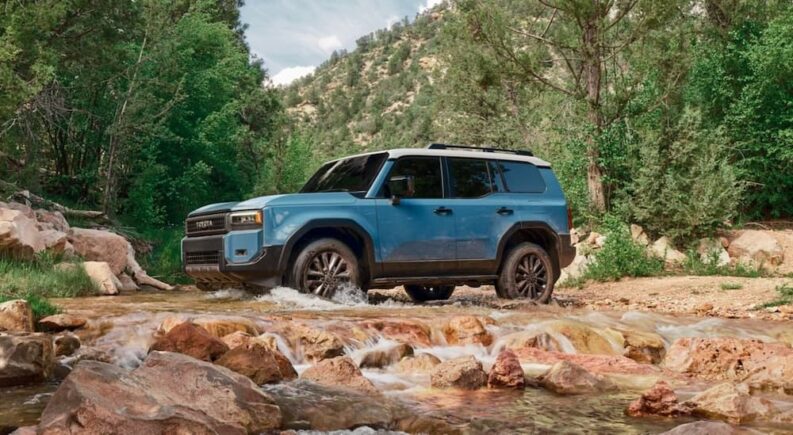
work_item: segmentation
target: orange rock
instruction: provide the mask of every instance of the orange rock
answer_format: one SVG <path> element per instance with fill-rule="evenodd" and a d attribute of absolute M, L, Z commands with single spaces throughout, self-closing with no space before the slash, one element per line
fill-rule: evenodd
<path fill-rule="evenodd" d="M 506 349 L 500 352 L 488 376 L 488 387 L 493 388 L 499 388 L 503 387 L 510 388 L 523 388 L 525 384 L 524 372 L 515 353 L 508 349 Z"/>
<path fill-rule="evenodd" d="M 378 391 L 375 387 L 361 372 L 350 357 L 344 356 L 334 358 L 326 359 L 307 369 L 303 372 L 300 378 L 318 383 L 324 385 L 349 388 L 367 393 L 377 393 Z"/>
<path fill-rule="evenodd" d="M 200 360 L 209 361 L 214 361 L 220 357 L 229 350 L 228 346 L 219 339 L 211 335 L 204 329 L 190 322 L 184 322 L 174 327 L 163 336 L 157 339 L 150 348 L 148 352 L 157 351 L 173 352 L 185 354 Z"/>

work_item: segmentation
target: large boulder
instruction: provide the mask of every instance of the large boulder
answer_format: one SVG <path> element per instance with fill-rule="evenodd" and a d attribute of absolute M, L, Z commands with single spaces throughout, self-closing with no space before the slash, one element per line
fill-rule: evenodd
<path fill-rule="evenodd" d="M 367 393 L 377 393 L 378 391 L 374 385 L 364 376 L 351 358 L 345 356 L 328 359 L 324 359 L 313 366 L 307 369 L 301 374 L 300 378 L 306 380 L 315 382 L 322 385 L 347 388 Z"/>
<path fill-rule="evenodd" d="M 572 354 L 553 351 L 547 351 L 535 348 L 524 348 L 522 349 L 516 349 L 515 353 L 522 362 L 552 365 L 562 361 L 568 361 L 581 366 L 593 373 L 602 374 L 625 374 L 656 377 L 660 371 L 656 366 L 639 363 L 622 355 L 577 354 Z"/>
<path fill-rule="evenodd" d="M 535 348 L 554 351 L 561 351 L 561 347 L 557 339 L 545 332 L 529 331 L 521 331 L 502 336 L 498 342 L 503 343 L 505 348 L 515 350 L 526 348 Z"/>
<path fill-rule="evenodd" d="M 515 353 L 508 349 L 505 349 L 500 352 L 488 375 L 488 387 L 493 388 L 523 388 L 525 385 L 525 375 L 520 363 Z"/>
<path fill-rule="evenodd" d="M 28 302 L 22 299 L 15 299 L 0 304 L 0 331 L 19 332 L 33 332 L 34 328 L 33 319 L 34 318 L 32 310 Z"/>
<path fill-rule="evenodd" d="M 482 364 L 471 355 L 445 361 L 434 367 L 431 373 L 431 386 L 437 388 L 456 388 L 470 390 L 474 390 L 485 386 L 488 378 L 487 374 L 483 369 Z"/>
<path fill-rule="evenodd" d="M 745 230 L 738 233 L 738 237 L 731 241 L 728 248 L 729 255 L 733 259 L 740 262 L 749 262 L 755 264 L 778 265 L 784 261 L 784 250 L 780 244 L 769 232 L 756 230 Z"/>
<path fill-rule="evenodd" d="M 86 318 L 71 314 L 56 314 L 54 315 L 46 316 L 38 321 L 38 325 L 42 330 L 50 332 L 60 332 L 66 330 L 72 331 L 83 327 L 88 323 Z"/>
<path fill-rule="evenodd" d="M 702 337 L 685 337 L 676 340 L 668 350 L 662 364 L 663 367 L 673 371 L 711 380 L 740 379 L 772 357 L 793 355 L 793 349 L 784 344 L 778 343 L 765 343 L 758 340 L 750 340 L 727 337 L 706 338 Z"/>
<path fill-rule="evenodd" d="M 555 364 L 543 375 L 538 380 L 539 385 L 558 394 L 566 395 L 592 393 L 596 392 L 609 391 L 616 389 L 615 385 L 606 379 L 599 375 L 591 373 L 579 365 L 568 361 L 562 361 Z"/>
<path fill-rule="evenodd" d="M 432 354 L 425 353 L 421 353 L 411 357 L 406 357 L 397 363 L 394 368 L 396 372 L 408 374 L 426 374 L 431 372 L 437 365 L 441 364 L 441 360 Z"/>
<path fill-rule="evenodd" d="M 668 431 L 664 432 L 659 435 L 723 435 L 746 434 L 752 433 L 755 431 L 745 431 L 739 430 L 732 426 L 726 423 L 718 421 L 697 421 L 680 425 Z"/>
<path fill-rule="evenodd" d="M 75 228 L 71 228 L 69 234 L 69 241 L 72 245 L 77 253 L 81 255 L 85 260 L 107 263 L 114 276 L 121 274 L 126 269 L 127 263 L 127 249 L 128 243 L 126 239 L 119 235 L 108 231 L 89 229 Z"/>
<path fill-rule="evenodd" d="M 49 230 L 55 230 L 62 233 L 68 233 L 70 229 L 70 225 L 62 213 L 58 211 L 50 211 L 42 209 L 35 210 L 35 216 L 38 223 L 38 227 L 40 231 Z"/>
<path fill-rule="evenodd" d="M 728 252 L 724 247 L 721 240 L 712 238 L 704 238 L 699 240 L 697 247 L 697 252 L 699 255 L 702 262 L 709 263 L 715 261 L 716 266 L 729 266 L 730 262 L 730 256 Z"/>
<path fill-rule="evenodd" d="M 44 243 L 37 228 L 35 219 L 27 216 L 23 211 L 15 210 L 11 208 L 0 207 L 0 253 L 22 259 L 33 259 L 36 253 L 43 251 L 45 247 Z"/>
<path fill-rule="evenodd" d="M 570 320 L 557 320 L 547 324 L 548 330 L 565 337 L 574 348 L 577 353 L 589 354 L 617 355 L 622 353 L 622 349 L 619 349 L 608 340 L 610 334 L 605 331 L 600 331 L 584 323 Z"/>
<path fill-rule="evenodd" d="M 207 361 L 213 361 L 219 358 L 229 350 L 228 346 L 219 339 L 209 334 L 205 329 L 190 322 L 184 322 L 172 328 L 162 336 L 158 338 L 150 347 L 149 352 L 156 351 L 173 352 L 185 354 L 197 359 Z"/>
<path fill-rule="evenodd" d="M 360 323 L 362 327 L 376 331 L 382 337 L 409 344 L 413 346 L 429 346 L 431 343 L 431 329 L 425 324 L 421 322 L 412 320 L 405 320 L 389 319 L 387 320 L 367 320 Z"/>
<path fill-rule="evenodd" d="M 592 258 L 581 254 L 577 254 L 569 265 L 562 269 L 559 279 L 559 282 L 564 282 L 570 280 L 574 280 L 579 278 L 585 274 L 587 269 L 592 262 Z M 576 247 L 577 251 L 580 248 Z"/>
<path fill-rule="evenodd" d="M 455 316 L 444 326 L 443 330 L 447 343 L 451 345 L 464 344 L 481 344 L 488 347 L 493 341 L 493 337 L 485 328 L 480 319 L 474 316 Z"/>
<path fill-rule="evenodd" d="M 76 252 L 71 244 L 68 240 L 67 234 L 57 230 L 51 229 L 40 230 L 40 235 L 41 239 L 44 244 L 46 249 L 58 254 L 69 257 L 74 256 Z"/>
<path fill-rule="evenodd" d="M 631 330 L 618 330 L 617 332 L 622 338 L 625 356 L 640 363 L 653 364 L 657 364 L 661 362 L 665 354 L 665 343 L 663 338 L 658 334 L 652 332 L 648 332 Z"/>
<path fill-rule="evenodd" d="M 292 343 L 297 345 L 305 360 L 311 362 L 317 362 L 326 359 L 338 357 L 344 354 L 344 342 L 336 335 L 327 331 L 302 325 L 296 324 L 289 328 L 287 332 L 289 338 Z"/>
<path fill-rule="evenodd" d="M 113 272 L 109 264 L 103 261 L 86 261 L 81 265 L 86 273 L 102 295 L 115 295 L 119 293 L 119 288 L 122 286 L 120 282 Z"/>
<path fill-rule="evenodd" d="M 713 387 L 689 399 L 684 405 L 690 406 L 694 414 L 706 418 L 725 420 L 733 424 L 741 424 L 750 422 L 760 419 L 766 419 L 775 413 L 776 409 L 768 399 L 752 396 L 749 387 L 744 384 L 724 383 Z"/>
<path fill-rule="evenodd" d="M 793 355 L 785 356 L 773 356 L 755 365 L 746 375 L 741 381 L 747 385 L 753 390 L 768 391 L 793 395 Z"/>
<path fill-rule="evenodd" d="M 45 381 L 51 377 L 54 369 L 54 355 L 52 339 L 47 335 L 37 333 L 19 334 L 8 334 L 0 333 L 0 387 L 12 386 Z"/>
<path fill-rule="evenodd" d="M 190 322 L 202 328 L 212 336 L 218 338 L 222 338 L 236 332 L 243 332 L 253 336 L 258 335 L 258 328 L 254 322 L 248 318 L 236 316 L 215 316 L 204 315 L 200 316 L 170 316 L 163 320 L 159 326 L 159 330 L 167 333 L 173 328 L 185 322 Z"/>
<path fill-rule="evenodd" d="M 677 396 L 667 382 L 663 381 L 659 381 L 650 389 L 642 394 L 638 399 L 631 403 L 627 409 L 626 413 L 631 416 L 635 417 L 654 416 L 662 416 L 666 417 L 688 415 L 691 410 L 687 407 L 680 404 Z"/>
<path fill-rule="evenodd" d="M 382 368 L 396 363 L 402 360 L 403 358 L 413 356 L 414 352 L 413 348 L 409 345 L 404 343 L 400 343 L 385 349 L 372 350 L 363 355 L 358 367 L 365 368 Z"/>
<path fill-rule="evenodd" d="M 278 382 L 297 378 L 297 373 L 291 364 L 285 356 L 260 344 L 251 344 L 236 347 L 219 358 L 215 363 L 248 377 L 258 385 Z"/>
<path fill-rule="evenodd" d="M 64 381 L 50 400 L 42 415 L 38 429 L 41 434 L 82 433 L 194 433 L 201 434 L 218 433 L 235 434 L 258 433 L 278 429 L 281 425 L 281 411 L 272 399 L 247 378 L 222 367 L 207 363 L 179 354 L 155 352 L 148 356 L 141 366 L 130 372 L 113 365 L 91 361 L 80 362 Z"/>
<path fill-rule="evenodd" d="M 663 259 L 668 266 L 677 266 L 683 264 L 687 259 L 686 255 L 674 248 L 670 240 L 665 236 L 660 238 L 649 246 L 649 252 L 656 256 Z"/>

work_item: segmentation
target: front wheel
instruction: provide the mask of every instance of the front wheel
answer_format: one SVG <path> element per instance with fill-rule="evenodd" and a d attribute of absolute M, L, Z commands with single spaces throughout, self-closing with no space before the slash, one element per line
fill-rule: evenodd
<path fill-rule="evenodd" d="M 409 297 L 415 302 L 422 302 L 436 300 L 444 300 L 449 299 L 453 292 L 454 292 L 455 286 L 451 285 L 428 286 L 416 285 L 405 285 L 404 288 Z"/>
<path fill-rule="evenodd" d="M 332 297 L 338 290 L 346 286 L 361 287 L 361 277 L 357 257 L 347 245 L 337 239 L 329 238 L 323 238 L 312 242 L 305 246 L 295 260 L 293 264 L 291 276 L 289 282 L 290 286 L 304 293 L 309 293 L 328 298 Z"/>
<path fill-rule="evenodd" d="M 541 247 L 535 244 L 526 242 L 516 246 L 508 254 L 503 264 L 499 278 L 496 284 L 496 292 L 499 298 L 514 299 L 527 299 L 542 303 L 548 303 L 551 298 L 555 281 L 554 276 L 553 264 L 547 252 Z"/>

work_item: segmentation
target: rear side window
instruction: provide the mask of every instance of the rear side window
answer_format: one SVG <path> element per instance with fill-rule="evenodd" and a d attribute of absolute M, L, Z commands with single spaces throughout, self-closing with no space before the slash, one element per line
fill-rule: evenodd
<path fill-rule="evenodd" d="M 400 192 L 404 197 L 413 198 L 439 198 L 443 197 L 442 173 L 441 168 L 440 158 L 436 157 L 403 157 L 396 162 L 389 176 L 389 180 L 408 176 L 413 177 L 415 190 L 411 192 Z M 393 192 L 390 192 L 386 184 L 386 196 L 390 196 Z"/>
<path fill-rule="evenodd" d="M 486 160 L 455 158 L 448 158 L 450 177 L 451 196 L 457 198 L 477 198 L 488 194 L 492 191 L 490 175 Z"/>
<path fill-rule="evenodd" d="M 508 191 L 515 193 L 543 193 L 546 189 L 546 185 L 537 167 L 529 163 L 508 161 L 498 161 L 494 163 L 500 170 L 502 174 Z"/>

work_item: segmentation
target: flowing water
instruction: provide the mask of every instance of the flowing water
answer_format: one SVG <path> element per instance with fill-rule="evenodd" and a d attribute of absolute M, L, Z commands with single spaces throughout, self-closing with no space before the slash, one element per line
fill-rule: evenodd
<path fill-rule="evenodd" d="M 66 311 L 89 318 L 89 327 L 78 332 L 83 342 L 82 352 L 100 352 L 108 360 L 123 367 L 135 368 L 145 356 L 155 333 L 163 321 L 174 316 L 189 318 L 243 319 L 262 331 L 278 330 L 280 324 L 294 322 L 334 332 L 345 341 L 347 354 L 359 362 L 368 351 L 388 348 L 396 342 L 360 325 L 367 320 L 415 321 L 430 328 L 430 344 L 414 346 L 416 353 L 430 353 L 443 360 L 472 354 L 489 370 L 508 334 L 524 331 L 544 331 L 556 339 L 564 353 L 577 353 L 575 346 L 551 327 L 560 321 L 583 324 L 601 331 L 618 329 L 658 333 L 668 345 L 681 336 L 730 336 L 775 341 L 791 325 L 782 323 L 657 315 L 637 312 L 591 312 L 559 307 L 537 307 L 527 303 L 504 307 L 485 297 L 456 297 L 447 302 L 417 306 L 383 294 L 366 296 L 352 289 L 341 293 L 333 300 L 314 298 L 287 288 L 277 288 L 266 295 L 254 296 L 238 290 L 223 290 L 211 293 L 187 292 L 141 292 L 113 297 L 66 299 L 54 301 Z M 621 386 L 619 392 L 576 396 L 560 396 L 539 388 L 527 388 L 522 391 L 487 390 L 471 391 L 438 390 L 429 388 L 429 375 L 398 372 L 391 366 L 384 369 L 364 369 L 363 373 L 387 396 L 418 414 L 437 416 L 472 432 L 551 433 L 658 433 L 688 421 L 684 419 L 637 419 L 624 415 L 626 405 L 657 380 L 658 375 L 614 375 L 610 378 Z M 49 384 L 1 389 L 0 428 L 34 424 L 58 384 Z M 492 345 L 448 345 L 441 327 L 449 318 L 462 314 L 488 317 L 496 321 L 486 327 L 494 338 Z M 277 336 L 278 347 L 302 373 L 308 366 L 299 347 L 292 348 L 284 337 Z M 540 374 L 550 366 L 541 364 L 526 364 L 523 369 L 529 374 Z M 708 386 L 692 383 L 682 387 L 684 398 Z M 600 335 L 617 350 L 622 348 L 613 335 L 604 332 Z M 785 433 L 785 427 L 754 427 L 763 431 Z"/>

